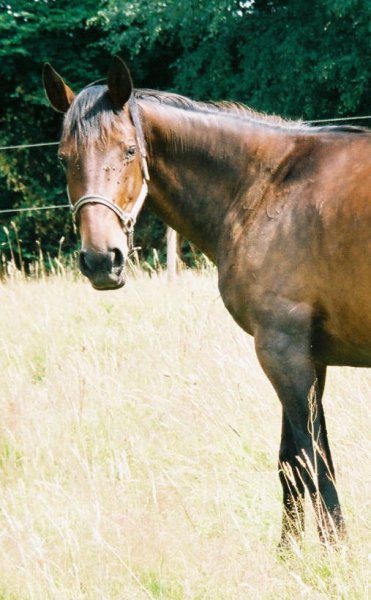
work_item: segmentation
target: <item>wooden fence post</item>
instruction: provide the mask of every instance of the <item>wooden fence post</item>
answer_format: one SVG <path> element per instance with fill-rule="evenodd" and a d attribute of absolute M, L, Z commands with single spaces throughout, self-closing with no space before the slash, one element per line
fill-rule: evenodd
<path fill-rule="evenodd" d="M 175 279 L 176 275 L 177 251 L 177 235 L 176 231 L 169 227 L 167 227 L 167 278 L 168 282 L 172 282 Z"/>

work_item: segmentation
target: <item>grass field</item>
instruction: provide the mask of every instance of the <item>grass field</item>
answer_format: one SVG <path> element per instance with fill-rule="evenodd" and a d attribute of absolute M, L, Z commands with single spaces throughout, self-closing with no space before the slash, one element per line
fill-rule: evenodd
<path fill-rule="evenodd" d="M 279 441 L 280 405 L 255 358 L 251 340 L 234 324 L 220 301 L 214 273 L 184 273 L 171 286 L 161 277 L 133 277 L 125 289 L 115 292 L 94 292 L 86 282 L 68 276 L 0 284 L 1 427 L 0 436 L 0 600 L 151 599 L 181 600 L 298 599 L 367 599 L 370 559 L 370 421 L 368 400 L 371 394 L 370 370 L 330 369 L 325 401 L 330 440 L 337 469 L 338 487 L 349 531 L 349 544 L 337 550 L 320 547 L 309 505 L 304 546 L 284 561 L 276 555 L 281 516 L 281 495 L 276 468 Z"/>

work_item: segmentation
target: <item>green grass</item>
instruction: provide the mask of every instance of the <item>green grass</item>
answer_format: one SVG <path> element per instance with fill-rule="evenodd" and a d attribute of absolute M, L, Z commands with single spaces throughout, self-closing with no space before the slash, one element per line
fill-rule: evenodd
<path fill-rule="evenodd" d="M 0 600 L 155 599 L 167 600 L 324 599 L 367 599 L 370 545 L 370 421 L 367 402 L 371 392 L 371 376 L 368 370 L 330 369 L 325 404 L 340 493 L 349 532 L 349 544 L 337 550 L 320 547 L 309 505 L 304 545 L 285 561 L 278 558 L 276 551 L 281 521 L 281 493 L 276 470 L 280 423 L 280 404 L 255 359 L 252 342 L 232 321 L 219 299 L 214 273 L 184 273 L 170 286 L 163 277 L 136 276 L 122 291 L 97 293 L 86 283 L 63 275 L 33 282 L 11 281 L 0 286 L 1 421 L 0 426 Z"/>

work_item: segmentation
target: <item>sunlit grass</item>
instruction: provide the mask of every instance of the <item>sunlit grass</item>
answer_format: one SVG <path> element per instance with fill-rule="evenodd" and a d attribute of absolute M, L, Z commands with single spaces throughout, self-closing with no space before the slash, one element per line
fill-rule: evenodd
<path fill-rule="evenodd" d="M 309 505 L 304 546 L 283 562 L 276 553 L 281 517 L 281 494 L 276 471 L 280 423 L 280 404 L 255 359 L 252 342 L 233 322 L 222 305 L 213 273 L 185 273 L 169 286 L 164 277 L 135 276 L 122 291 L 98 293 L 87 283 L 64 276 L 31 282 L 15 281 L 0 286 L 1 325 L 0 520 L 0 599 L 128 599 L 211 600 L 316 598 L 367 598 L 370 508 L 370 421 L 368 409 L 371 386 L 369 370 L 332 369 L 328 380 L 325 405 L 340 494 L 349 532 L 349 544 L 337 551 L 320 547 Z"/>

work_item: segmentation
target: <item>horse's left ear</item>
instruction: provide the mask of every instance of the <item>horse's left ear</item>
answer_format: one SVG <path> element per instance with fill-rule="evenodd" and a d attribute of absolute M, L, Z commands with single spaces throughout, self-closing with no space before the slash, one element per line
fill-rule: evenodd
<path fill-rule="evenodd" d="M 42 77 L 43 79 L 43 83 L 46 95 L 51 105 L 56 111 L 66 113 L 74 98 L 74 93 L 64 81 L 60 75 L 55 71 L 49 63 L 45 63 L 43 69 Z"/>
<path fill-rule="evenodd" d="M 109 68 L 107 81 L 109 94 L 117 109 L 122 109 L 129 99 L 133 89 L 133 85 L 129 69 L 119 56 L 114 56 L 110 68 Z"/>

